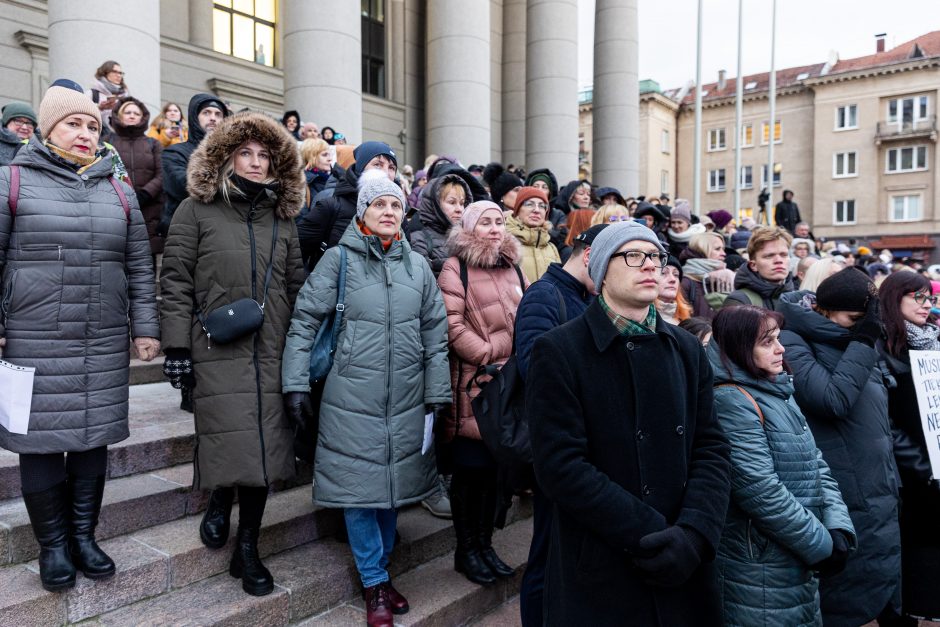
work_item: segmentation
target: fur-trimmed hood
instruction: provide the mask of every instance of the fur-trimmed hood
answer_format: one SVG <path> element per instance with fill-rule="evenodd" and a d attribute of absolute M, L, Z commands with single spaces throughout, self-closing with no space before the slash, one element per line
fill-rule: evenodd
<path fill-rule="evenodd" d="M 522 255 L 522 245 L 511 233 L 505 232 L 503 238 L 498 247 L 494 247 L 490 242 L 472 232 L 468 232 L 458 224 L 449 231 L 446 247 L 449 255 L 454 256 L 464 261 L 469 267 L 488 268 L 503 267 L 516 265 L 520 262 Z"/>
<path fill-rule="evenodd" d="M 305 180 L 296 142 L 279 122 L 262 113 L 248 112 L 227 117 L 217 129 L 203 140 L 190 159 L 187 175 L 187 192 L 195 199 L 206 204 L 212 203 L 220 191 L 218 181 L 219 171 L 236 149 L 246 141 L 254 140 L 264 145 L 270 150 L 272 159 L 277 165 L 272 175 L 277 185 L 277 200 L 276 209 L 279 217 L 287 219 L 297 215 L 305 198 Z"/>

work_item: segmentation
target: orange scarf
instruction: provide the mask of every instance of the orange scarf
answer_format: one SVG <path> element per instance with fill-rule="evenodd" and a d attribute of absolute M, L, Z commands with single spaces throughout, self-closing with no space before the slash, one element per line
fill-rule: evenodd
<path fill-rule="evenodd" d="M 380 238 L 384 251 L 387 252 L 390 248 L 393 241 L 400 241 L 401 237 L 401 231 L 398 231 L 392 239 L 388 240 L 384 240 Z M 361 221 L 357 220 L 357 223 L 362 233 L 367 236 L 372 235 L 376 235 Z"/>

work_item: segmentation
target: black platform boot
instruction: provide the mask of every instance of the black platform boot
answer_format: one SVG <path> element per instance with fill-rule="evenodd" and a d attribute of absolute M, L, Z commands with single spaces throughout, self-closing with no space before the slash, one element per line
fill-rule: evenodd
<path fill-rule="evenodd" d="M 230 531 L 230 520 L 235 491 L 234 487 L 224 487 L 212 490 L 205 514 L 200 525 L 200 537 L 204 545 L 212 549 L 218 549 L 224 547 L 228 539 Z"/>
<path fill-rule="evenodd" d="M 68 541 L 68 523 L 66 514 L 68 505 L 67 485 L 64 481 L 59 484 L 41 492 L 23 495 L 32 528 L 40 548 L 39 563 L 41 583 L 44 589 L 55 592 L 74 587 L 76 578 L 76 571 L 69 554 Z"/>
<path fill-rule="evenodd" d="M 93 579 L 103 579 L 115 574 L 115 563 L 96 543 L 95 532 L 102 504 L 105 481 L 104 475 L 96 477 L 69 476 L 68 484 L 71 501 L 71 515 L 69 537 L 69 550 L 74 566 L 87 577 Z"/>
<path fill-rule="evenodd" d="M 495 485 L 479 485 L 478 491 L 480 518 L 478 530 L 480 553 L 484 562 L 497 577 L 510 577 L 516 572 L 499 558 L 492 546 L 492 539 L 497 502 L 497 490 Z"/>
<path fill-rule="evenodd" d="M 274 587 L 273 577 L 266 567 L 262 563 L 258 553 L 258 544 L 259 528 L 244 528 L 240 526 L 237 533 L 237 541 L 230 565 L 230 576 L 242 579 L 242 586 L 244 591 L 254 596 L 263 596 L 272 592 Z"/>
<path fill-rule="evenodd" d="M 477 528 L 479 517 L 478 508 L 474 506 L 478 499 L 473 490 L 473 486 L 455 473 L 452 484 L 450 496 L 453 522 L 457 541 L 454 557 L 454 567 L 456 571 L 463 574 L 472 582 L 481 585 L 489 585 L 495 583 L 496 579 L 490 569 L 483 560 L 478 547 L 478 537 L 479 533 Z"/>

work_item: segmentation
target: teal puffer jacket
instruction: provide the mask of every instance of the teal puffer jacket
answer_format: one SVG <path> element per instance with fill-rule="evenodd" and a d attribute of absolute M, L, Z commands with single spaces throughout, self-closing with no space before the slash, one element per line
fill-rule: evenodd
<path fill-rule="evenodd" d="M 794 390 L 789 376 L 783 373 L 775 380 L 757 380 L 736 366 L 723 363 L 716 342 L 712 341 L 707 351 L 715 373 L 715 411 L 731 445 L 732 487 L 731 502 L 718 550 L 717 563 L 719 568 L 725 625 L 774 625 L 801 626 L 822 624 L 818 593 L 818 582 L 809 566 L 831 555 L 832 543 L 828 529 L 846 530 L 855 545 L 854 528 L 837 486 L 792 395 Z M 764 415 L 763 427 L 753 403 L 738 389 L 726 385 L 738 385 L 751 393 Z"/>
<path fill-rule="evenodd" d="M 446 311 L 434 276 L 424 257 L 412 251 L 406 240 L 395 241 L 385 253 L 377 237 L 364 235 L 353 221 L 338 244 L 348 249 L 345 308 L 334 364 L 326 380 L 320 408 L 319 436 L 315 455 L 314 501 L 321 506 L 344 508 L 394 508 L 418 501 L 430 494 L 436 473 L 434 453 L 421 454 L 426 404 L 451 403 Z M 338 246 L 328 250 L 308 278 L 297 299 L 282 362 L 283 392 L 308 391 L 309 353 L 319 327 L 336 305 L 340 257 Z"/>

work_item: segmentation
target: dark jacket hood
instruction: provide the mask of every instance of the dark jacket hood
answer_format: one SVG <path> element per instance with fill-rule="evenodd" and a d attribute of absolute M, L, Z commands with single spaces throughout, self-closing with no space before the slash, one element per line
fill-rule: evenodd
<path fill-rule="evenodd" d="M 445 184 L 455 183 L 461 186 L 465 194 L 465 206 L 472 201 L 471 190 L 464 180 L 456 174 L 445 174 L 434 179 L 427 185 L 427 189 L 420 196 L 418 208 L 419 219 L 424 227 L 446 235 L 453 225 L 444 212 L 440 205 L 438 198 L 440 190 Z"/>
<path fill-rule="evenodd" d="M 469 189 L 471 202 L 476 202 L 480 200 L 490 200 L 490 197 L 482 183 L 471 173 L 457 164 L 449 163 L 445 161 L 438 161 L 434 168 L 434 179 L 450 174 L 455 175 L 461 178 Z"/>
<path fill-rule="evenodd" d="M 646 201 L 639 201 L 637 208 L 634 214 L 634 218 L 641 218 L 650 215 L 654 217 L 654 223 L 656 228 L 663 228 L 668 223 L 669 217 L 658 207 Z"/>
<path fill-rule="evenodd" d="M 570 212 L 571 208 L 569 204 L 570 199 L 576 189 L 584 183 L 589 183 L 588 181 L 576 180 L 572 180 L 559 191 L 553 202 L 553 206 L 563 212 L 567 215 Z"/>
<path fill-rule="evenodd" d="M 24 143 L 24 140 L 20 139 L 19 136 L 5 128 L 0 128 L 0 142 L 12 145 Z"/>
<path fill-rule="evenodd" d="M 792 291 L 794 288 L 792 275 L 788 275 L 783 284 L 772 283 L 764 279 L 746 265 L 743 265 L 735 272 L 734 289 L 749 289 L 759 294 L 762 298 L 771 299 L 779 297 L 783 293 Z"/>
<path fill-rule="evenodd" d="M 193 96 L 190 101 L 188 108 L 188 115 L 187 119 L 189 129 L 187 142 L 197 147 L 206 135 L 205 130 L 200 126 L 198 119 L 198 114 L 203 104 L 210 101 L 214 101 L 222 106 L 223 116 L 226 118 L 232 114 L 229 109 L 219 97 L 211 94 L 200 93 Z"/>
<path fill-rule="evenodd" d="M 113 110 L 115 114 L 111 116 L 110 125 L 116 136 L 127 138 L 133 138 L 143 136 L 150 126 L 150 112 L 143 102 L 131 96 L 126 96 L 117 100 Z M 136 104 L 140 109 L 142 113 L 142 119 L 137 125 L 131 126 L 126 126 L 121 122 L 117 113 L 123 105 L 129 102 Z"/>
<path fill-rule="evenodd" d="M 600 201 L 603 197 L 612 194 L 616 195 L 619 204 L 626 206 L 625 199 L 622 194 L 619 190 L 613 187 L 601 187 L 596 190 L 595 195 Z"/>
<path fill-rule="evenodd" d="M 298 213 L 305 198 L 305 180 L 296 143 L 287 130 L 278 122 L 264 114 L 249 112 L 235 115 L 224 120 L 215 131 L 202 142 L 191 157 L 187 173 L 187 191 L 192 197 L 205 204 L 210 204 L 219 192 L 219 172 L 236 149 L 247 140 L 258 141 L 270 150 L 273 162 L 277 164 L 272 176 L 277 186 L 277 197 L 276 210 L 280 218 L 292 218 Z"/>
<path fill-rule="evenodd" d="M 543 168 L 534 170 L 528 174 L 525 180 L 525 186 L 532 186 L 534 179 L 540 175 L 548 176 L 549 180 L 549 200 L 552 201 L 557 197 L 559 190 L 557 179 L 550 169 L 546 168 Z"/>
<path fill-rule="evenodd" d="M 815 296 L 811 291 L 792 291 L 783 295 L 779 300 L 778 311 L 785 316 L 784 330 L 793 332 L 809 342 L 834 345 L 844 347 L 852 340 L 852 331 L 838 325 L 811 308 L 815 301 Z"/>

